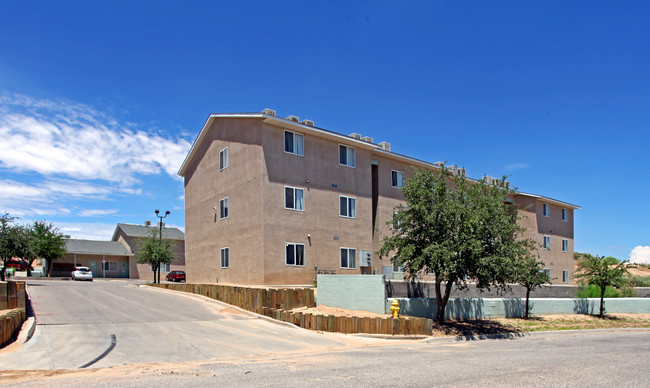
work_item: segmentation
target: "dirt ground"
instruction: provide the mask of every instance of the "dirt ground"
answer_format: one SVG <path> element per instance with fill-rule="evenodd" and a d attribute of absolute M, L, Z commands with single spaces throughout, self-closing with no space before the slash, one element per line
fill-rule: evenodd
<path fill-rule="evenodd" d="M 365 318 L 366 317 L 374 318 L 381 317 L 387 317 L 391 315 L 387 314 L 379 314 L 366 311 L 358 310 L 349 310 L 338 308 L 330 307 L 322 305 L 310 308 L 306 307 L 294 308 L 291 312 L 296 312 L 318 314 L 338 316 L 353 316 Z"/>

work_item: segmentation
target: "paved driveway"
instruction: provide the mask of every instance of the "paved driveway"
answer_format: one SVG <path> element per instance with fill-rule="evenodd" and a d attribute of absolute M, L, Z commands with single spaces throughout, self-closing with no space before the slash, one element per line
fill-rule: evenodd
<path fill-rule="evenodd" d="M 335 334 L 320 334 L 284 324 L 272 323 L 253 314 L 242 312 L 223 303 L 192 295 L 153 288 L 125 280 L 110 280 L 98 279 L 92 282 L 80 282 L 57 280 L 29 280 L 28 287 L 38 323 L 33 338 L 16 351 L 0 353 L 0 365 L 2 369 L 64 369 L 86 367 L 101 367 L 146 362 L 184 361 L 262 355 L 272 353 L 309 352 L 381 342 L 373 339 L 357 339 Z"/>

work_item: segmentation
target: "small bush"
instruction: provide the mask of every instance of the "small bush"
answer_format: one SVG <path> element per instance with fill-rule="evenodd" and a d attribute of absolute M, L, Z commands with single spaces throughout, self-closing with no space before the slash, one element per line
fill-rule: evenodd
<path fill-rule="evenodd" d="M 610 286 L 607 286 L 605 292 L 604 297 L 607 298 L 632 297 L 636 297 L 636 292 L 633 288 L 629 287 L 625 287 L 620 290 Z M 594 285 L 590 285 L 585 287 L 580 287 L 577 292 L 578 298 L 600 298 L 600 287 Z"/>
<path fill-rule="evenodd" d="M 629 280 L 632 287 L 650 287 L 650 277 L 646 276 L 631 276 Z"/>

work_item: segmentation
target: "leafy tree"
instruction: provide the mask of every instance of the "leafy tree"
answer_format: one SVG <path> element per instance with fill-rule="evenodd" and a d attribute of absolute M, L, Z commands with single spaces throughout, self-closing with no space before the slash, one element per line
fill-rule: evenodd
<path fill-rule="evenodd" d="M 160 283 L 160 265 L 163 263 L 171 263 L 174 258 L 174 254 L 173 254 L 170 240 L 159 239 L 156 232 L 152 230 L 152 235 L 144 240 L 140 246 L 136 254 L 136 260 L 141 263 L 146 263 L 151 264 L 154 271 L 154 283 L 156 283 L 156 271 L 158 274 L 158 283 Z"/>
<path fill-rule="evenodd" d="M 489 185 L 483 182 L 470 182 L 463 176 L 453 176 L 444 168 L 440 171 L 419 169 L 413 172 L 413 176 L 406 180 L 402 189 L 407 204 L 396 206 L 394 218 L 388 222 L 395 225 L 391 236 L 385 236 L 379 252 L 381 258 L 392 254 L 394 264 L 404 265 L 409 277 L 415 277 L 421 270 L 435 274 L 435 289 L 438 308 L 436 318 L 437 322 L 443 322 L 445 308 L 454 285 L 461 289 L 467 288 L 467 279 L 474 281 L 479 289 L 494 287 L 500 292 L 509 288 L 507 282 L 511 279 L 515 261 L 526 253 L 532 241 L 519 239 L 522 229 L 517 223 L 517 208 L 507 203 L 507 198 L 513 193 L 504 177 L 497 185 Z"/>
<path fill-rule="evenodd" d="M 46 269 L 46 273 L 48 277 L 50 276 L 52 264 L 53 261 L 58 259 L 64 257 L 67 253 L 64 235 L 50 223 L 43 221 L 34 221 L 31 234 L 32 238 L 32 254 L 35 256 L 45 260 Z"/>
<path fill-rule="evenodd" d="M 602 318 L 605 312 L 604 307 L 604 298 L 607 287 L 611 286 L 619 289 L 625 286 L 627 281 L 627 277 L 629 273 L 626 267 L 627 261 L 619 261 L 613 257 L 599 257 L 588 254 L 584 254 L 582 258 L 578 263 L 578 268 L 573 277 L 581 284 L 593 285 L 600 288 L 600 309 L 599 316 Z"/>
<path fill-rule="evenodd" d="M 14 254 L 14 256 L 21 259 L 29 264 L 27 268 L 27 276 L 31 276 L 31 266 L 33 262 L 37 257 L 35 250 L 35 242 L 33 229 L 31 225 L 26 225 L 24 226 L 15 226 L 14 231 L 16 238 L 16 248 Z"/>
<path fill-rule="evenodd" d="M 19 236 L 16 230 L 16 226 L 12 224 L 15 218 L 10 216 L 6 213 L 0 217 L 0 259 L 2 262 L 2 267 L 0 271 L 0 280 L 5 281 L 5 271 L 7 262 L 15 256 L 20 244 L 19 240 Z"/>
<path fill-rule="evenodd" d="M 547 283 L 550 283 L 550 279 L 543 270 L 545 265 L 544 261 L 539 261 L 531 256 L 526 257 L 522 256 L 523 258 L 517 261 L 514 277 L 514 281 L 520 285 L 526 288 L 526 295 L 524 319 L 529 319 L 530 306 L 529 303 L 530 293 L 537 288 L 542 286 Z"/>

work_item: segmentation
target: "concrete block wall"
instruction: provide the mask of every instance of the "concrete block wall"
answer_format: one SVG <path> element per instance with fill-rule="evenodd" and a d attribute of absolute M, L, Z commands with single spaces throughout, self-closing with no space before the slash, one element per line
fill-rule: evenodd
<path fill-rule="evenodd" d="M 445 318 L 459 320 L 499 318 L 504 317 L 511 318 L 524 317 L 525 299 L 521 298 L 450 298 L 445 310 Z M 599 313 L 600 300 L 596 298 L 583 299 L 577 298 L 531 298 L 532 314 L 537 315 L 564 314 L 595 314 Z M 435 319 L 437 308 L 436 298 L 397 298 L 400 305 L 400 314 L 425 318 Z M 605 308 L 607 313 L 641 313 L 646 314 L 650 313 L 650 299 L 644 298 L 605 298 Z M 393 298 L 387 298 L 385 302 L 386 308 L 390 308 Z"/>
<path fill-rule="evenodd" d="M 362 310 L 382 314 L 386 313 L 384 302 L 386 298 L 386 289 L 384 283 L 384 275 L 323 275 L 319 274 L 317 277 L 318 291 L 317 300 L 317 305 L 321 305 L 352 310 Z"/>

